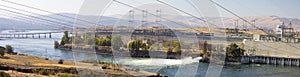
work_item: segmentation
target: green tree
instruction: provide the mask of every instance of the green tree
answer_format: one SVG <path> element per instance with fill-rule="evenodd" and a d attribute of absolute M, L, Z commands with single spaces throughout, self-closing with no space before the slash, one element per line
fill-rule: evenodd
<path fill-rule="evenodd" d="M 5 48 L 1 46 L 0 47 L 0 56 L 3 57 L 5 53 Z"/>
<path fill-rule="evenodd" d="M 169 53 L 170 52 L 172 52 L 172 49 L 169 47 L 168 47 L 164 50 Z"/>
<path fill-rule="evenodd" d="M 54 48 L 58 48 L 59 46 L 59 42 L 58 41 L 54 41 Z"/>
<path fill-rule="evenodd" d="M 146 43 L 143 43 L 142 40 L 137 40 L 133 41 L 128 44 L 129 50 L 140 51 L 140 49 L 146 50 L 150 49 L 149 48 Z"/>
<path fill-rule="evenodd" d="M 102 43 L 102 38 L 95 38 L 95 44 L 99 46 L 101 46 L 103 42 Z"/>
<path fill-rule="evenodd" d="M 114 50 L 119 50 L 120 48 L 123 44 L 122 40 L 120 35 L 115 35 L 117 36 L 113 36 L 111 41 L 112 47 Z"/>
<path fill-rule="evenodd" d="M 107 37 L 103 40 L 104 44 L 103 46 L 111 46 L 111 38 L 109 37 Z"/>
<path fill-rule="evenodd" d="M 181 48 L 179 46 L 175 46 L 177 47 L 173 48 L 173 52 L 177 53 L 181 53 Z"/>
<path fill-rule="evenodd" d="M 10 54 L 14 53 L 13 50 L 14 52 L 14 48 L 10 45 L 6 45 L 6 50 L 5 48 L 6 53 Z"/>
<path fill-rule="evenodd" d="M 226 61 L 240 61 L 240 59 L 243 55 L 244 57 L 244 54 L 245 50 L 239 47 L 237 44 L 233 43 L 229 45 L 230 46 L 226 48 L 227 52 L 226 50 Z"/>
<path fill-rule="evenodd" d="M 68 32 L 69 31 L 65 31 L 60 44 L 62 45 L 66 45 L 65 44 L 70 42 Z"/>
<path fill-rule="evenodd" d="M 180 42 L 178 41 L 174 41 L 172 42 L 173 46 L 174 47 L 175 47 L 179 46 L 180 48 Z"/>
<path fill-rule="evenodd" d="M 111 46 L 111 38 L 110 37 L 107 37 L 103 38 L 96 38 L 95 40 L 95 44 L 99 46 Z"/>

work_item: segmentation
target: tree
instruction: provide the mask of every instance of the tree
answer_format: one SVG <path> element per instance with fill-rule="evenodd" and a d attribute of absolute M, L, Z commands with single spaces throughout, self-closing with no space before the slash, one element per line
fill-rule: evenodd
<path fill-rule="evenodd" d="M 181 53 L 181 48 L 178 46 L 176 46 L 173 50 L 173 52 L 177 53 Z"/>
<path fill-rule="evenodd" d="M 203 48 L 203 52 L 206 53 L 207 51 L 207 45 L 208 47 L 207 41 L 204 41 Z"/>
<path fill-rule="evenodd" d="M 120 35 L 115 35 L 117 36 L 113 36 L 111 41 L 112 47 L 114 50 L 119 50 L 120 48 L 123 44 L 122 40 Z"/>
<path fill-rule="evenodd" d="M 172 49 L 168 47 L 169 48 L 164 49 L 167 50 L 165 51 L 169 53 L 172 52 Z"/>
<path fill-rule="evenodd" d="M 140 51 L 140 49 L 146 50 L 150 49 L 149 48 L 146 43 L 143 43 L 142 40 L 137 40 L 133 41 L 128 44 L 129 50 Z"/>
<path fill-rule="evenodd" d="M 109 37 L 107 37 L 103 40 L 104 44 L 103 46 L 111 46 L 111 38 Z"/>
<path fill-rule="evenodd" d="M 58 48 L 59 46 L 59 45 L 58 41 L 54 41 L 54 48 Z"/>
<path fill-rule="evenodd" d="M 0 47 L 0 56 L 3 57 L 5 53 L 5 48 L 1 46 Z"/>
<path fill-rule="evenodd" d="M 10 45 L 6 45 L 6 50 L 5 48 L 6 53 L 10 54 L 14 53 L 13 50 L 14 52 L 14 48 Z"/>
<path fill-rule="evenodd" d="M 103 38 L 96 38 L 95 40 L 95 44 L 99 46 L 111 46 L 111 38 L 110 37 L 107 37 Z"/>
<path fill-rule="evenodd" d="M 226 61 L 240 61 L 240 59 L 243 55 L 244 57 L 244 54 L 245 50 L 240 48 L 237 44 L 233 43 L 229 45 L 230 46 L 226 48 L 227 52 L 226 50 Z"/>
<path fill-rule="evenodd" d="M 65 31 L 60 44 L 62 45 L 66 45 L 65 44 L 70 42 L 68 32 L 69 31 Z"/>

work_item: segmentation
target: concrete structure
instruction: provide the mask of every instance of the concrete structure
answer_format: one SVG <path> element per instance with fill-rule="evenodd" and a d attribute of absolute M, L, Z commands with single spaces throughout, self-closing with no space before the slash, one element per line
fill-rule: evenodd
<path fill-rule="evenodd" d="M 257 64 L 268 64 L 277 65 L 292 66 L 298 66 L 299 68 L 300 64 L 300 58 L 292 58 L 280 57 L 264 56 L 245 56 L 241 58 L 241 62 L 244 64 L 254 63 Z"/>
<path fill-rule="evenodd" d="M 299 52 L 300 47 L 300 43 L 291 43 L 277 42 L 273 42 L 255 41 L 246 41 L 244 44 L 244 49 L 245 49 L 247 53 L 245 54 L 248 56 L 243 57 L 242 60 L 243 63 L 252 63 L 267 64 L 284 65 L 286 65 L 299 66 L 300 56 L 300 50 Z"/>
<path fill-rule="evenodd" d="M 22 39 L 26 39 L 33 38 L 31 39 L 40 38 L 38 39 L 43 38 L 52 38 L 52 33 L 62 33 L 60 32 L 45 32 L 43 33 L 23 33 L 9 34 L 0 34 L 0 38 L 7 38 Z"/>

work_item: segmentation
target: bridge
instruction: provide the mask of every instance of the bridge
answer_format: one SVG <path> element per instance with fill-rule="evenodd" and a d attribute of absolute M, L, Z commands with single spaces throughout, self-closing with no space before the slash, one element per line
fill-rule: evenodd
<path fill-rule="evenodd" d="M 52 34 L 55 33 L 63 33 L 58 31 L 57 31 L 55 32 L 47 32 L 33 33 L 10 33 L 0 34 L 0 38 L 7 38 L 22 39 L 35 39 L 48 38 L 52 38 Z"/>

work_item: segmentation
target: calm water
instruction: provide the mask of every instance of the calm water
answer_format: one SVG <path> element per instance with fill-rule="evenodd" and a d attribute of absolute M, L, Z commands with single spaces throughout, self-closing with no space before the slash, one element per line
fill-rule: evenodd
<path fill-rule="evenodd" d="M 173 77 L 177 74 L 179 68 L 184 70 L 188 70 L 196 67 L 196 71 L 197 71 L 196 77 L 205 77 L 206 72 L 208 68 L 208 64 L 204 63 L 200 63 L 199 64 L 197 60 L 191 58 L 187 58 L 179 60 L 165 59 L 155 59 L 135 58 L 114 57 L 115 60 L 112 62 L 128 66 L 133 68 L 145 70 L 153 72 L 159 72 L 163 74 L 168 76 Z M 15 48 L 15 51 L 22 54 L 26 54 L 35 56 L 46 57 L 53 60 L 57 60 L 62 59 L 67 60 L 74 61 L 73 54 L 73 52 L 58 50 L 53 49 L 53 44 L 55 40 L 59 41 L 63 34 L 61 33 L 56 33 L 58 34 L 53 34 L 53 38 L 49 39 L 12 39 L 0 40 L 0 46 L 11 45 Z M 221 73 L 221 77 L 299 77 L 300 75 L 300 68 L 298 67 L 285 67 L 281 66 L 267 65 L 252 64 L 250 65 L 244 65 L 228 66 L 224 66 Z M 108 56 L 104 56 L 98 55 L 97 56 L 100 60 L 110 62 L 112 61 L 112 57 Z M 87 58 L 91 56 L 90 54 L 79 53 L 79 54 L 74 55 L 76 56 L 83 59 Z M 185 76 L 188 76 L 191 71 L 184 71 L 180 73 L 183 74 L 188 74 Z M 40 32 L 38 31 L 30 31 L 33 32 Z M 193 76 L 195 75 L 190 75 Z"/>

